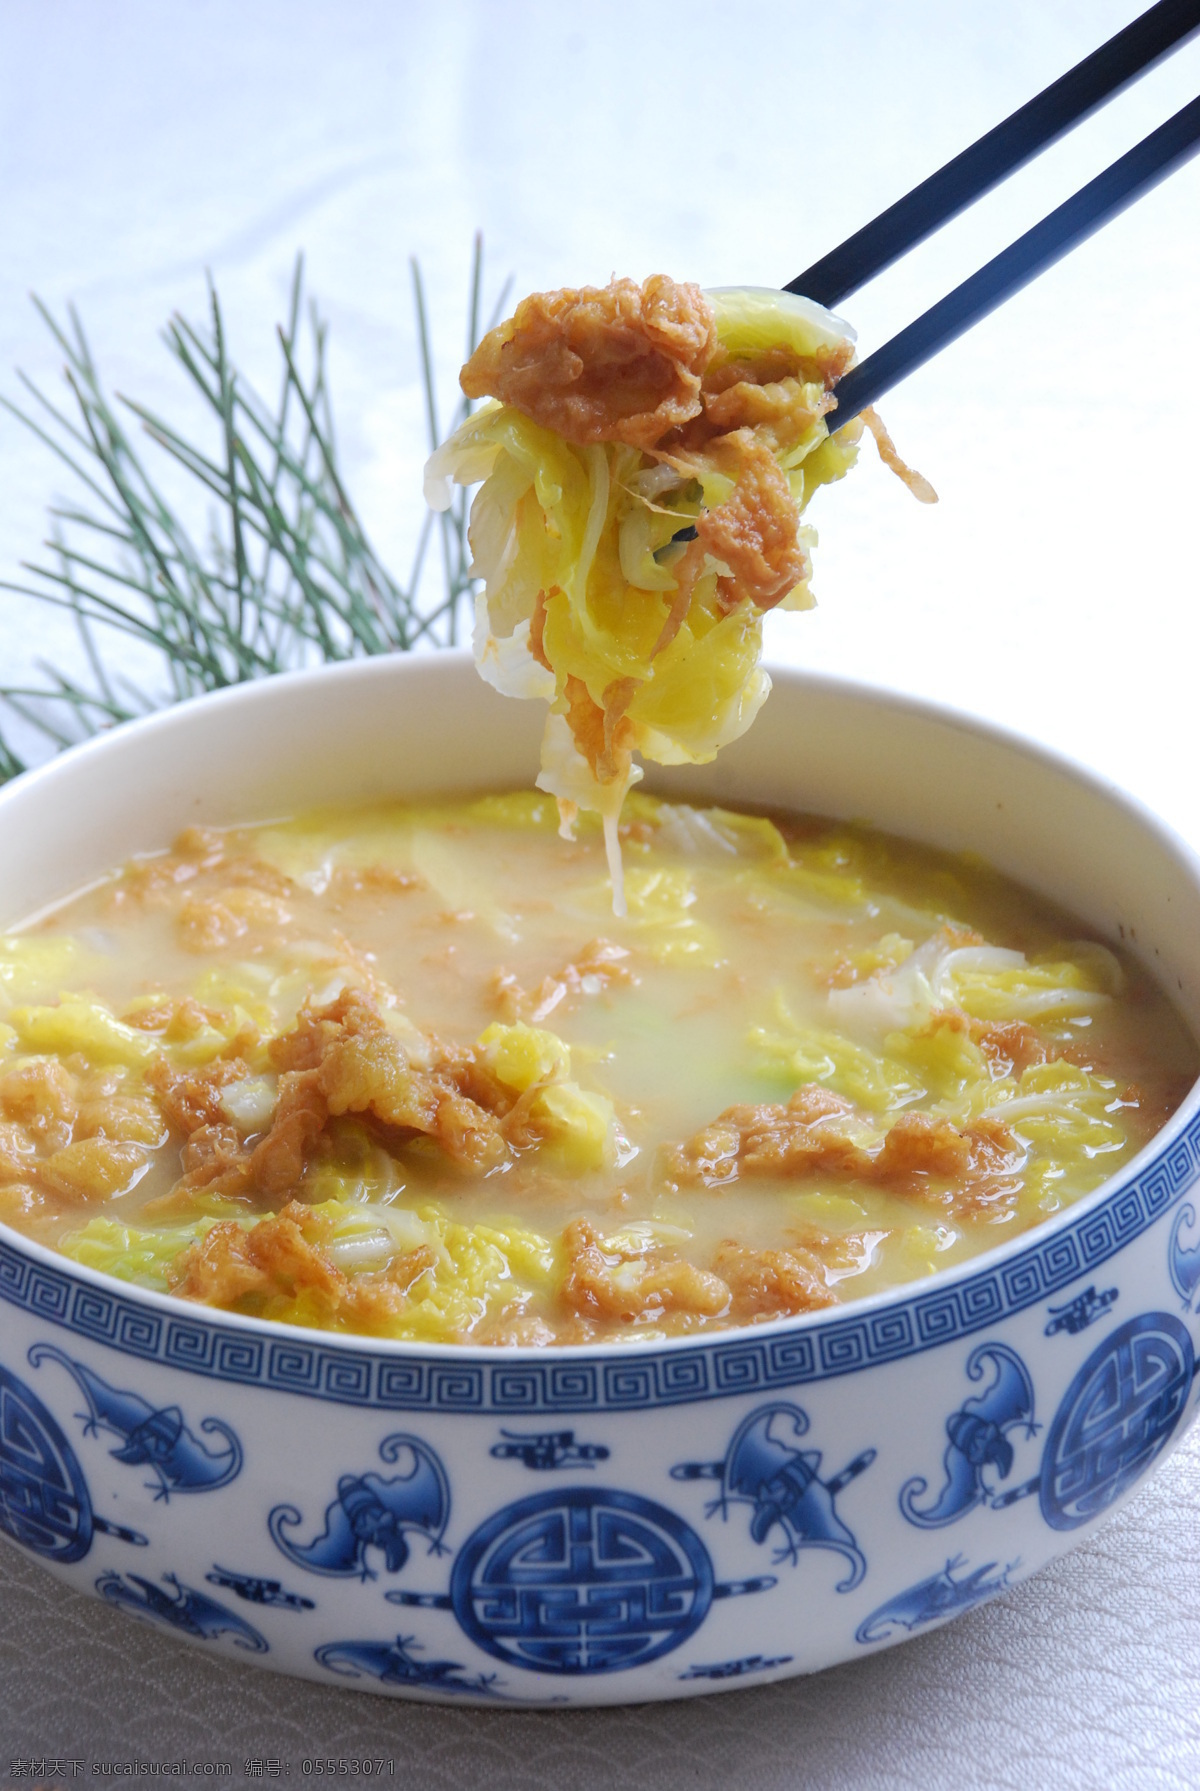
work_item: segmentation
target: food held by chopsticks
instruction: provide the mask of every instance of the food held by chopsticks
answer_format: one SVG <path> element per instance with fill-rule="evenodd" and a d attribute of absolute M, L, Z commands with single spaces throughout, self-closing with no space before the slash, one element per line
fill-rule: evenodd
<path fill-rule="evenodd" d="M 472 510 L 471 543 L 483 589 L 476 602 L 475 654 L 483 677 L 507 694 L 550 701 L 538 785 L 556 796 L 567 829 L 579 807 L 599 811 L 604 821 L 618 909 L 622 898 L 616 823 L 625 793 L 641 775 L 633 753 L 660 763 L 705 762 L 748 727 L 770 688 L 760 664 L 763 614 L 774 608 L 808 609 L 814 532 L 800 521 L 813 492 L 853 466 L 863 421 L 875 431 L 882 455 L 923 501 L 934 501 L 933 488 L 903 465 L 873 412 L 830 435 L 836 383 L 854 362 L 853 332 L 811 300 L 760 288 L 710 292 L 660 276 L 531 296 L 482 341 L 460 375 L 467 396 L 487 400 L 430 459 L 426 495 L 437 509 L 449 505 L 449 481 L 483 484 Z"/>

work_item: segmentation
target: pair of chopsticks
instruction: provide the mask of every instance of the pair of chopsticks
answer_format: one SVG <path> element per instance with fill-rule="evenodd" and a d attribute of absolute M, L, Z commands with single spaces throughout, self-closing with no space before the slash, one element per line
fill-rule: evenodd
<path fill-rule="evenodd" d="M 1200 30 L 1200 0 L 1161 0 L 1079 64 L 785 287 L 831 308 L 906 253 Z M 835 427 L 843 425 L 1200 150 L 1200 101 L 1198 97 L 841 379 L 837 386 Z"/>

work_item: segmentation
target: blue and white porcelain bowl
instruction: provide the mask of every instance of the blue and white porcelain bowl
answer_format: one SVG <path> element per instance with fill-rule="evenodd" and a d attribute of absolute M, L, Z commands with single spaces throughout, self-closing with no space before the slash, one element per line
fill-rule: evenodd
<path fill-rule="evenodd" d="M 332 1685 L 456 1702 L 586 1705 L 666 1698 L 811 1671 L 922 1632 L 1024 1579 L 1106 1519 L 1178 1442 L 1195 1410 L 1200 1304 L 1200 1103 L 1195 1092 L 1151 1146 L 1086 1201 L 978 1260 L 857 1304 L 704 1339 L 577 1349 L 428 1347 L 288 1329 L 144 1292 L 73 1264 L 0 1226 L 0 1530 L 75 1587 L 203 1646 Z M 132 854 L 161 847 L 187 822 L 235 823 L 320 803 L 529 783 L 541 718 L 481 685 L 463 655 L 364 662 L 276 680 L 189 704 L 70 754 L 0 793 L 0 924 L 11 925 Z M 784 673 L 754 729 L 713 767 L 669 774 L 661 788 L 858 817 L 950 849 L 970 847 L 1142 957 L 1200 1033 L 1200 865 L 1156 821 L 1089 775 L 971 720 L 844 683 Z"/>

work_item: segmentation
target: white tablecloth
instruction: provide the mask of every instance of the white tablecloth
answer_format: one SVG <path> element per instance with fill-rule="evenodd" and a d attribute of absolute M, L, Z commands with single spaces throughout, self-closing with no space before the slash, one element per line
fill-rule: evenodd
<path fill-rule="evenodd" d="M 176 0 L 4 0 L 0 8 L 0 369 L 19 366 L 52 387 L 59 358 L 25 295 L 78 304 L 109 385 L 175 414 L 182 390 L 155 333 L 174 307 L 201 316 L 211 267 L 241 365 L 274 386 L 273 337 L 298 247 L 332 330 L 332 377 L 348 478 L 383 554 L 403 570 L 419 524 L 423 429 L 407 257 L 424 266 L 448 407 L 463 330 L 471 232 L 485 231 L 491 291 L 510 270 L 519 290 L 663 270 L 711 284 L 785 281 L 1129 19 L 1129 0 L 1016 0 L 1001 9 L 940 0 L 643 5 L 617 0 L 588 11 L 528 0 Z M 270 1762 L 296 1780 L 307 1757 L 395 1759 L 395 1777 L 422 1787 L 728 1787 L 1195 1786 L 1200 1775 L 1200 1435 L 1194 1435 L 1125 1513 L 1061 1564 L 944 1631 L 819 1678 L 671 1706 L 585 1715 L 515 1715 L 423 1708 L 293 1683 L 204 1656 L 66 1592 L 12 1546 L 0 1547 L 0 1783 L 32 1758 L 90 1777 L 93 1762 L 172 1757 Z M 872 459 L 816 506 L 818 611 L 775 627 L 774 653 L 970 707 L 1084 758 L 1200 842 L 1200 781 L 1195 772 L 1196 416 L 1200 414 L 1200 162 L 1175 177 L 892 395 L 883 408 L 899 447 L 940 488 L 941 505 L 923 510 Z M 1200 82 L 1200 44 L 1194 44 L 847 306 L 867 352 L 1194 94 Z M 37 551 L 48 501 L 70 483 L 49 454 L 0 414 L 0 579 Z M 70 645 L 67 626 L 0 594 L 0 662 L 6 676 Z"/>

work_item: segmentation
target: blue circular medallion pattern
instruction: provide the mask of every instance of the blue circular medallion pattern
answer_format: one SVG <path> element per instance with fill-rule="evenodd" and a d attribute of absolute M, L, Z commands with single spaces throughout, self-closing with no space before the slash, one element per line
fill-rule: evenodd
<path fill-rule="evenodd" d="M 1114 1503 L 1137 1481 L 1165 1446 L 1184 1412 L 1194 1372 L 1194 1353 L 1188 1331 L 1172 1314 L 1157 1312 L 1139 1315 L 1119 1327 L 1089 1356 L 1067 1390 L 1050 1429 L 1043 1454 L 1039 1490 L 1040 1507 L 1047 1523 L 1055 1529 L 1072 1529 L 1090 1521 Z"/>
<path fill-rule="evenodd" d="M 472 1641 L 506 1663 L 553 1674 L 596 1674 L 640 1666 L 678 1648 L 702 1624 L 715 1594 L 712 1564 L 702 1541 L 681 1518 L 650 1500 L 619 1490 L 589 1488 L 548 1491 L 507 1506 L 480 1525 L 458 1555 L 451 1580 L 451 1602 L 461 1628 Z"/>
<path fill-rule="evenodd" d="M 50 1412 L 24 1382 L 0 1365 L 0 1531 L 49 1561 L 65 1565 L 82 1559 L 90 1548 L 94 1531 L 91 1503 L 86 1483 L 73 1449 Z"/>

